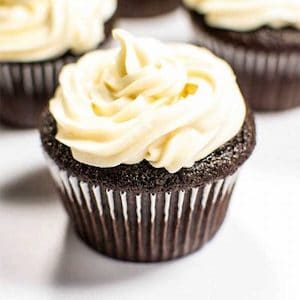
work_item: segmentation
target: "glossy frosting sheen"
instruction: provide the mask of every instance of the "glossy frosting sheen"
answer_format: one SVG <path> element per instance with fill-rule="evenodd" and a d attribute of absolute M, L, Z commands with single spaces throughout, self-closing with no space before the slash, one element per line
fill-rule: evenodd
<path fill-rule="evenodd" d="M 107 0 L 103 1 L 97 0 L 0 0 L 0 61 L 34 61 L 46 59 L 58 56 L 69 50 L 76 54 L 80 54 L 86 51 L 91 50 L 96 48 L 100 42 L 104 40 L 104 24 L 113 14 L 116 9 L 116 0 Z"/>
<path fill-rule="evenodd" d="M 214 56 L 208 50 L 185 44 L 163 44 L 158 41 L 150 39 L 135 38 L 123 30 L 114 30 L 113 35 L 122 47 L 116 49 L 96 51 L 86 55 L 76 64 L 65 66 L 60 77 L 60 86 L 50 104 L 50 110 L 57 122 L 58 130 L 56 138 L 62 143 L 70 147 L 74 158 L 80 162 L 99 167 L 112 167 L 122 164 L 135 164 L 147 159 L 156 168 L 165 167 L 171 174 L 184 167 L 192 167 L 195 162 L 205 157 L 236 135 L 241 128 L 245 118 L 246 108 L 231 68 L 223 61 Z"/>
<path fill-rule="evenodd" d="M 291 26 L 300 29 L 300 0 L 184 0 L 185 4 L 192 9 L 197 10 L 200 14 L 204 14 L 207 24 L 213 27 L 238 31 L 251 31 L 259 28 L 263 26 L 269 26 L 275 28 L 282 28 L 287 26 Z"/>

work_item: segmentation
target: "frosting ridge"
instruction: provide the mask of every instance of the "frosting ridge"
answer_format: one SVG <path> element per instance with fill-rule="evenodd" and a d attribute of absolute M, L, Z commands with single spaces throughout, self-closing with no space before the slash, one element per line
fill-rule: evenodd
<path fill-rule="evenodd" d="M 74 158 L 80 162 L 99 167 L 112 167 L 122 164 L 136 164 L 145 159 L 156 168 L 166 168 L 171 174 L 182 168 L 192 167 L 195 162 L 205 157 L 236 135 L 242 127 L 246 112 L 245 103 L 237 85 L 235 77 L 230 67 L 207 50 L 186 44 L 164 44 L 153 39 L 135 38 L 125 31 L 119 29 L 113 31 L 113 36 L 121 44 L 119 49 L 101 50 L 90 53 L 81 58 L 78 63 L 65 66 L 60 77 L 60 85 L 55 96 L 50 102 L 50 111 L 56 120 L 58 129 L 56 139 L 70 147 Z"/>

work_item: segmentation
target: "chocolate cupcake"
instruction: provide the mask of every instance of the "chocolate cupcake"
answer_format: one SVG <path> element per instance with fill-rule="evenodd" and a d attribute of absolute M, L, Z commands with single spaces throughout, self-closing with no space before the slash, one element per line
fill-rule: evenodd
<path fill-rule="evenodd" d="M 151 17 L 168 13 L 174 10 L 179 7 L 181 0 L 143 0 L 145 1 L 137 0 L 118 0 L 119 4 L 119 8 L 120 16 L 125 17 L 137 18 L 140 17 Z"/>
<path fill-rule="evenodd" d="M 249 0 L 237 1 L 213 0 L 183 0 L 189 11 L 198 34 L 198 43 L 210 49 L 230 63 L 235 71 L 242 91 L 254 109 L 260 111 L 275 111 L 289 109 L 300 105 L 300 2 L 292 0 L 281 1 L 273 0 L 267 1 L 263 0 L 253 1 Z"/>
<path fill-rule="evenodd" d="M 2 122 L 19 127 L 33 127 L 37 125 L 37 121 L 42 111 L 55 91 L 58 79 L 58 75 L 63 65 L 74 61 L 81 55 L 102 45 L 110 35 L 113 25 L 115 12 L 117 7 L 116 0 L 98 1 L 100 0 L 76 1 L 57 0 L 51 1 L 39 1 L 35 0 L 23 1 L 16 0 L 0 2 L 0 92 L 0 118 Z"/>
<path fill-rule="evenodd" d="M 143 38 L 135 38 L 123 30 L 116 30 L 112 33 L 121 46 L 117 49 L 101 50 L 85 55 L 78 62 L 64 67 L 60 77 L 60 85 L 47 110 L 43 115 L 40 129 L 42 144 L 52 174 L 65 207 L 80 237 L 90 246 L 100 252 L 117 259 L 148 262 L 168 260 L 186 255 L 197 250 L 213 237 L 223 222 L 240 168 L 251 154 L 255 144 L 255 128 L 253 118 L 242 97 L 231 69 L 227 64 L 207 50 L 186 44 L 163 44 L 155 40 Z"/>

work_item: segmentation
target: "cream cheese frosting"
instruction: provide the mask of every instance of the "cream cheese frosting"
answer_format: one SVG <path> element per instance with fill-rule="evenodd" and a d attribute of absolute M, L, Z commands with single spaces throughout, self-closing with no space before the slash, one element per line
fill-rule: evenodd
<path fill-rule="evenodd" d="M 57 132 L 56 139 L 70 148 L 74 159 L 82 163 L 98 167 L 112 167 L 122 164 L 136 164 L 146 159 L 154 168 L 166 168 L 171 174 L 183 168 L 192 167 L 195 162 L 205 157 L 235 136 L 242 127 L 246 113 L 244 100 L 237 85 L 235 76 L 229 65 L 205 49 L 186 44 L 165 44 L 150 38 L 136 38 L 124 30 L 113 30 L 113 37 L 121 44 L 119 48 L 95 51 L 84 56 L 75 64 L 71 64 L 64 67 L 60 77 L 60 83 L 55 96 L 50 102 L 50 111 L 57 123 Z"/>
<path fill-rule="evenodd" d="M 300 29 L 300 0 L 184 0 L 185 4 L 190 8 L 195 10 L 205 16 L 205 20 L 208 25 L 212 27 L 237 31 L 252 31 L 264 26 L 268 26 L 276 29 L 291 26 Z"/>
<path fill-rule="evenodd" d="M 43 60 L 58 56 L 70 50 L 75 54 L 81 54 L 87 51 L 95 49 L 105 37 L 104 28 L 104 23 L 111 18 L 117 8 L 117 4 L 116 0 L 107 0 L 103 1 L 97 0 L 0 0 L 0 61 L 12 61 L 23 62 Z"/>

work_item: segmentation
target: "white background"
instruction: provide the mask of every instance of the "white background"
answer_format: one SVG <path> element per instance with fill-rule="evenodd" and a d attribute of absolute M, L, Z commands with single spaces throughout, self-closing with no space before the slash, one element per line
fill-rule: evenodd
<path fill-rule="evenodd" d="M 21 299 L 76 299 L 168 299 L 237 300 L 275 300 L 300 299 L 300 136 L 300 108 L 284 113 L 257 115 L 258 145 L 255 152 L 244 168 L 235 191 L 227 220 L 219 233 L 211 243 L 197 253 L 182 259 L 167 263 L 149 264 L 135 264 L 115 261 L 95 253 L 84 245 L 73 232 L 54 191 L 41 152 L 37 131 L 19 131 L 0 127 L 0 300 Z M 123 21 L 118 25 L 139 34 L 151 35 L 168 40 L 192 40 L 193 34 L 183 13 L 179 11 L 164 18 L 158 18 L 151 21 Z"/>

